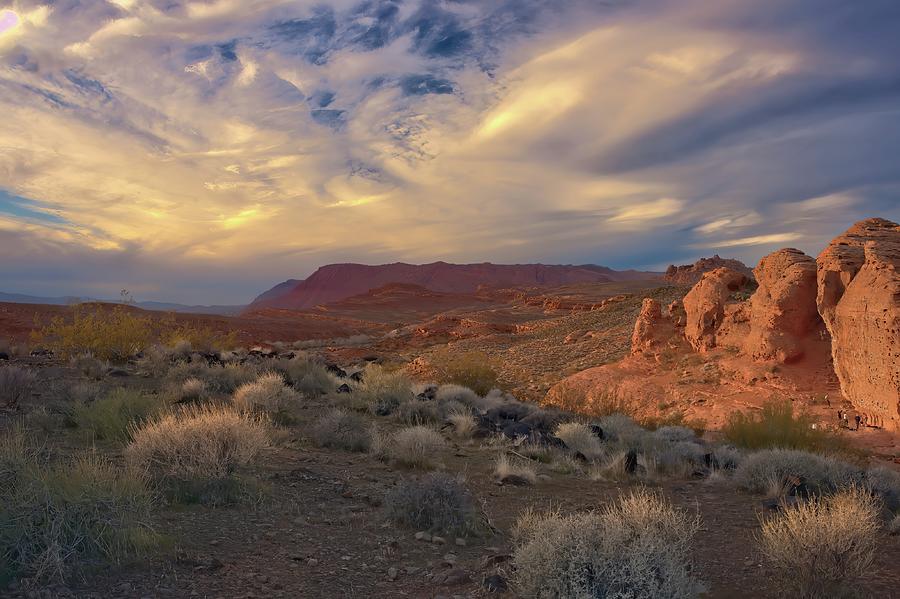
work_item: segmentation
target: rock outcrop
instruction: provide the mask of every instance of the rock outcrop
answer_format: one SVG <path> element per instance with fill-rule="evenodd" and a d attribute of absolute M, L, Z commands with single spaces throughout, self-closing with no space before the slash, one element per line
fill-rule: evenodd
<path fill-rule="evenodd" d="M 869 219 L 856 224 L 834 240 L 818 257 L 818 309 L 831 334 L 833 363 L 843 393 L 871 422 L 895 429 L 900 428 L 900 225 L 883 219 Z"/>
<path fill-rule="evenodd" d="M 803 357 L 805 341 L 819 328 L 821 321 L 816 306 L 816 262 L 798 249 L 786 248 L 775 252 L 763 258 L 754 271 L 759 287 L 750 299 L 750 332 L 745 347 L 745 352 L 756 360 L 774 360 L 784 363 L 796 361 Z"/>
<path fill-rule="evenodd" d="M 700 281 L 705 273 L 719 268 L 724 267 L 742 273 L 749 279 L 753 276 L 752 270 L 744 264 L 738 260 L 732 259 L 724 259 L 717 255 L 710 258 L 702 258 L 693 264 L 677 266 L 671 264 L 667 269 L 663 279 L 676 285 L 694 285 Z"/>
<path fill-rule="evenodd" d="M 702 353 L 716 347 L 716 332 L 723 320 L 725 312 L 725 306 L 731 296 L 747 284 L 748 280 L 744 274 L 726 267 L 720 267 L 703 274 L 702 278 L 685 296 L 683 302 L 685 313 L 685 337 L 694 349 Z"/>
<path fill-rule="evenodd" d="M 632 355 L 645 354 L 658 354 L 659 350 L 663 348 L 674 333 L 674 327 L 672 321 L 663 314 L 661 304 L 656 300 L 651 298 L 644 298 L 641 311 L 636 321 L 632 337 L 631 348 Z"/>

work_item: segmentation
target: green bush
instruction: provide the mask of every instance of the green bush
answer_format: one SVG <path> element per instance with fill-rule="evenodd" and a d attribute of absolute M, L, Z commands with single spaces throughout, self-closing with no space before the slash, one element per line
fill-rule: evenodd
<path fill-rule="evenodd" d="M 834 433 L 821 427 L 814 427 L 814 420 L 806 414 L 795 414 L 792 404 L 786 401 L 769 403 L 756 414 L 733 413 L 722 430 L 725 437 L 732 445 L 752 449 L 780 448 L 805 450 L 817 452 L 843 450 L 847 449 L 846 443 Z"/>
<path fill-rule="evenodd" d="M 81 354 L 89 354 L 100 360 L 124 361 L 148 347 L 153 337 L 153 330 L 150 318 L 137 314 L 131 309 L 121 306 L 110 309 L 96 308 L 91 309 L 85 306 L 76 306 L 71 309 L 71 318 L 55 317 L 48 324 L 33 335 L 34 342 L 48 347 L 58 354 L 68 358 Z"/>
<path fill-rule="evenodd" d="M 98 440 L 125 441 L 129 439 L 129 429 L 135 424 L 148 418 L 161 411 L 165 405 L 157 397 L 145 394 L 133 389 L 117 388 L 105 397 L 89 403 L 77 404 L 72 408 L 71 421 L 76 427 L 89 432 Z"/>

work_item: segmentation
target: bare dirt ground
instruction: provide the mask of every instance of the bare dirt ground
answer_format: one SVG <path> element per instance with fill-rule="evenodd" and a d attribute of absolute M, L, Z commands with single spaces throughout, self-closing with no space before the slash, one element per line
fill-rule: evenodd
<path fill-rule="evenodd" d="M 696 572 L 706 587 L 705 597 L 715 598 L 784 596 L 755 547 L 762 498 L 737 491 L 729 481 L 694 480 L 609 482 L 588 480 L 583 474 L 566 474 L 541 465 L 537 484 L 530 486 L 497 486 L 492 473 L 498 449 L 478 441 L 455 443 L 440 456 L 441 470 L 463 475 L 497 532 L 469 539 L 461 546 L 451 537 L 437 543 L 415 540 L 416 531 L 388 524 L 381 505 L 385 492 L 402 479 L 419 473 L 389 466 L 370 455 L 315 448 L 306 437 L 306 426 L 329 407 L 327 399 L 305 400 L 299 422 L 283 430 L 279 444 L 269 449 L 250 474 L 262 483 L 262 498 L 256 504 L 230 507 L 164 506 L 156 511 L 152 525 L 171 539 L 172 546 L 151 561 L 106 569 L 63 585 L 30 587 L 26 584 L 4 592 L 8 597 L 151 598 L 160 597 L 245 598 L 296 597 L 516 597 L 513 590 L 498 594 L 484 588 L 485 577 L 497 574 L 509 577 L 510 530 L 517 516 L 530 506 L 537 509 L 588 510 L 614 499 L 621 491 L 643 485 L 661 489 L 675 504 L 700 515 L 703 523 L 695 545 Z M 860 592 L 865 597 L 896 597 L 900 582 L 900 537 L 880 532 L 877 562 L 865 576 Z M 71 369 L 36 357 L 25 360 L 40 373 L 41 389 L 23 408 L 23 412 L 57 401 L 60 387 L 80 379 Z M 63 452 L 85 446 L 80 431 L 61 429 L 47 434 L 46 445 Z M 133 375 L 103 382 L 104 386 L 126 385 L 152 390 L 157 381 Z M 95 450 L 119 462 L 121 446 L 98 443 Z M 393 418 L 370 417 L 385 431 L 401 426 Z"/>

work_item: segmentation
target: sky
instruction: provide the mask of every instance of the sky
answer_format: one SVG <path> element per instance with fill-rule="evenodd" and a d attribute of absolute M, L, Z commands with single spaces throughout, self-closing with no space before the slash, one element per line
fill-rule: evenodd
<path fill-rule="evenodd" d="M 900 218 L 900 4 L 894 0 L 442 0 L 197 0 L 0 0 L 0 292 L 115 297 L 125 287 L 138 299 L 207 303 L 243 303 L 285 278 L 302 278 L 322 264 L 408 262 L 586 263 L 658 270 L 716 253 L 752 264 L 776 248 L 797 247 L 814 256 L 837 234 L 864 217 Z"/>

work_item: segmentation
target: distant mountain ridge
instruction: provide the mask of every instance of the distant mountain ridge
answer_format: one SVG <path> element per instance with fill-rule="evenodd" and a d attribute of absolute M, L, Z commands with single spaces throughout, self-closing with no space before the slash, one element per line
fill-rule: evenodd
<path fill-rule="evenodd" d="M 367 265 L 351 263 L 333 264 L 321 267 L 306 279 L 292 284 L 290 280 L 279 284 L 259 296 L 247 307 L 247 311 L 268 308 L 302 310 L 344 299 L 393 283 L 417 285 L 433 291 L 453 293 L 472 293 L 480 288 L 527 287 L 544 286 L 549 287 L 576 283 L 621 281 L 659 278 L 661 273 L 628 270 L 620 271 L 597 265 L 554 265 L 532 264 L 502 265 L 489 263 L 469 264 L 451 264 L 444 261 L 420 265 L 397 263 L 378 265 Z"/>
<path fill-rule="evenodd" d="M 208 306 L 196 305 L 186 305 L 175 303 L 148 301 L 134 302 L 134 306 L 147 310 L 156 311 L 189 313 L 233 316 L 241 313 L 246 306 L 240 305 L 212 305 Z M 71 305 L 89 302 L 116 303 L 122 303 L 121 300 L 108 300 L 76 296 L 46 297 L 0 292 L 0 302 L 53 305 Z"/>

